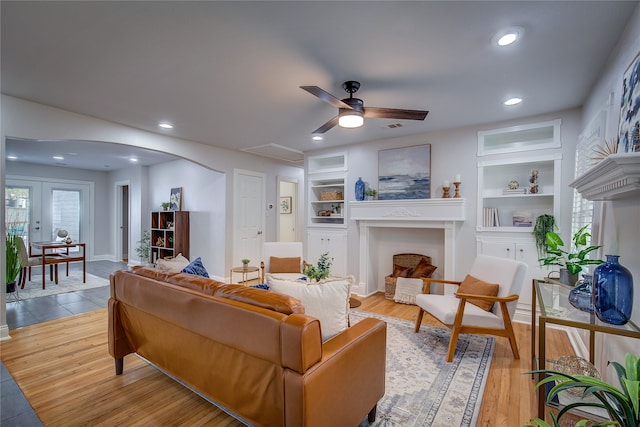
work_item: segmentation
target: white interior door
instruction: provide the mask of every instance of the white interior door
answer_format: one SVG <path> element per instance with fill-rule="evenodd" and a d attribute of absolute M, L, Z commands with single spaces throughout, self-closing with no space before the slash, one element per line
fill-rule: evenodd
<path fill-rule="evenodd" d="M 231 263 L 234 267 L 241 265 L 241 259 L 248 258 L 251 266 L 259 266 L 264 239 L 265 215 L 265 175 L 261 173 L 235 169 L 234 174 L 234 228 L 235 234 L 234 243 L 234 258 Z"/>

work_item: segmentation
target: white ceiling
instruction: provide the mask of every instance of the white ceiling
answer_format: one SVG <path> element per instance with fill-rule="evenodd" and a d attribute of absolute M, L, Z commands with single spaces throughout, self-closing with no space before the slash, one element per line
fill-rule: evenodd
<path fill-rule="evenodd" d="M 237 150 L 270 144 L 303 151 L 518 118 L 581 106 L 639 1 L 481 1 L 341 2 L 337 1 L 179 2 L 164 1 L 116 2 L 1 1 L 1 61 L 2 93 L 142 129 Z M 311 132 L 338 113 L 333 107 L 299 88 L 303 85 L 317 85 L 339 98 L 347 97 L 340 85 L 347 80 L 361 81 L 359 94 L 366 106 L 431 110 L 424 122 L 370 119 L 359 129 L 332 128 L 321 143 L 310 141 Z M 513 25 L 524 29 L 524 37 L 514 45 L 501 49 L 490 42 L 497 32 Z M 523 104 L 505 108 L 501 102 L 512 95 L 524 98 Z M 156 124 L 165 120 L 174 124 L 174 130 L 161 131 Z M 24 141 L 15 141 L 6 147 L 19 150 Z M 388 127 L 399 122 L 403 127 Z"/>

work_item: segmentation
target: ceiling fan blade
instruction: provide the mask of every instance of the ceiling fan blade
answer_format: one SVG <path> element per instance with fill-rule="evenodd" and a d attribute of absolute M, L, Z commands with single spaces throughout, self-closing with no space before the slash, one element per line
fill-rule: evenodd
<path fill-rule="evenodd" d="M 424 120 L 429 112 L 429 111 L 418 110 L 398 109 L 387 108 L 369 107 L 365 107 L 364 116 L 366 118 L 386 118 L 391 119 L 414 120 Z"/>
<path fill-rule="evenodd" d="M 320 88 L 316 86 L 300 86 L 300 88 L 308 92 L 324 101 L 337 108 L 345 108 L 352 109 L 352 107 L 329 93 Z"/>
<path fill-rule="evenodd" d="M 328 131 L 337 125 L 338 123 L 339 116 L 336 116 L 330 120 L 314 131 L 313 130 L 312 134 L 322 134 Z"/>

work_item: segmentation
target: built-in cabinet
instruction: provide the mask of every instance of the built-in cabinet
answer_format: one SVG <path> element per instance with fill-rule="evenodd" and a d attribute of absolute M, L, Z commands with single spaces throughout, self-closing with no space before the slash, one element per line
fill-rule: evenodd
<path fill-rule="evenodd" d="M 561 159 L 560 120 L 544 122 L 478 132 L 477 182 L 478 187 L 476 229 L 478 253 L 503 257 L 523 261 L 529 266 L 519 302 L 522 308 L 531 309 L 531 279 L 545 277 L 549 273 L 538 265 L 538 256 L 532 231 L 537 217 L 543 214 L 554 215 L 559 221 L 561 189 Z"/>
<path fill-rule="evenodd" d="M 187 258 L 189 258 L 189 211 L 160 211 L 158 212 L 151 212 L 151 261 L 155 263 L 160 258 L 174 257 L 180 253 Z"/>
<path fill-rule="evenodd" d="M 307 262 L 315 265 L 321 254 L 327 251 L 333 259 L 331 270 L 331 275 L 341 277 L 347 275 L 346 261 L 347 257 L 347 232 L 339 230 L 313 229 L 309 228 L 307 234 Z"/>
<path fill-rule="evenodd" d="M 307 160 L 307 180 L 308 185 L 307 198 L 307 212 L 308 224 L 306 245 L 307 249 L 306 260 L 314 265 L 322 253 L 327 252 L 334 259 L 331 271 L 332 276 L 343 276 L 347 274 L 346 260 L 347 256 L 347 221 L 348 205 L 346 189 L 347 185 L 347 154 L 343 152 L 324 155 L 310 156 Z"/>

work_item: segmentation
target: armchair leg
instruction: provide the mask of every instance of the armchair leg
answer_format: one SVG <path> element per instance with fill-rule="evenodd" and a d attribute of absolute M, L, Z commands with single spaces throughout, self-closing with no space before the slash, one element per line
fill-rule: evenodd
<path fill-rule="evenodd" d="M 375 422 L 377 409 L 377 403 L 370 411 L 368 414 L 368 419 L 369 423 L 371 423 Z"/>
<path fill-rule="evenodd" d="M 118 358 L 116 359 L 115 360 L 115 371 L 116 375 L 122 375 L 124 363 L 123 358 Z"/>
<path fill-rule="evenodd" d="M 419 308 L 418 316 L 417 317 L 415 326 L 414 331 L 415 333 L 419 332 L 421 325 L 424 313 L 424 310 L 421 308 Z"/>
<path fill-rule="evenodd" d="M 455 352 L 459 335 L 459 331 L 457 328 L 453 328 L 448 349 L 447 358 L 447 362 L 452 362 Z"/>

